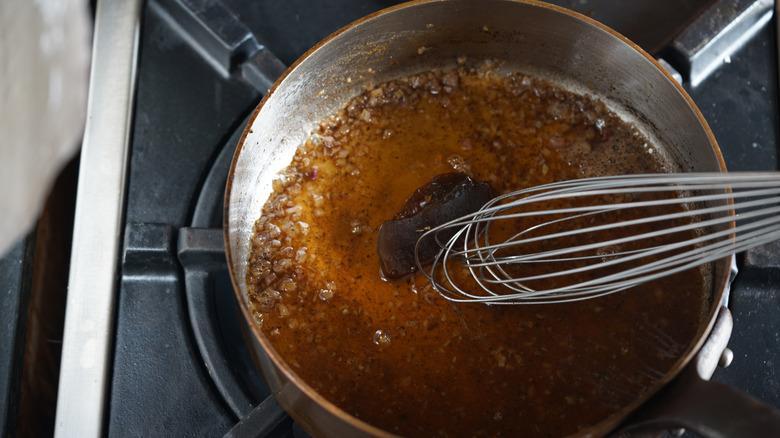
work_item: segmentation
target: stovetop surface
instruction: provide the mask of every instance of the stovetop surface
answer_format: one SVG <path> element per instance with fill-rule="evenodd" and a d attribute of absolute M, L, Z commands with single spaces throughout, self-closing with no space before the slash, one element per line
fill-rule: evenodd
<path fill-rule="evenodd" d="M 150 0 L 143 11 L 136 102 L 129 169 L 121 280 L 119 285 L 107 424 L 107 434 L 120 436 L 173 435 L 241 435 L 235 424 L 265 400 L 269 393 L 249 363 L 232 314 L 232 294 L 222 251 L 221 198 L 230 157 L 246 120 L 263 95 L 234 65 L 225 71 L 215 66 L 186 25 L 180 24 L 179 0 Z M 701 85 L 688 91 L 711 126 L 730 170 L 778 170 L 777 127 L 777 49 L 774 23 L 766 26 Z M 758 253 L 740 260 L 741 268 L 729 303 L 736 321 L 730 345 L 735 354 L 734 365 L 717 371 L 715 377 L 780 408 L 780 263 L 778 252 Z M 244 2 L 237 0 L 220 1 L 283 65 L 288 65 L 329 34 L 356 19 L 399 2 L 343 0 L 325 2 L 301 0 Z M 629 2 L 585 0 L 551 2 L 584 13 L 624 34 L 652 54 L 660 53 L 674 35 L 711 2 L 702 0 Z M 268 436 L 302 434 L 271 408 L 273 424 L 267 425 Z"/>
<path fill-rule="evenodd" d="M 248 115 L 261 99 L 261 93 L 234 71 L 226 76 L 205 59 L 186 29 L 178 28 L 174 1 L 152 1 L 144 11 L 125 229 L 125 256 L 119 297 L 108 428 L 109 434 L 130 435 L 157 433 L 212 435 L 224 434 L 268 395 L 255 373 L 232 358 L 237 353 L 218 341 L 237 336 L 218 316 L 199 321 L 200 307 L 231 316 L 221 303 L 232 294 L 226 274 L 221 269 L 221 195 L 197 202 L 203 190 L 222 194 L 226 164 Z M 774 26 L 768 26 L 691 94 L 709 122 L 731 170 L 777 170 L 776 48 Z M 780 406 L 780 384 L 777 372 L 780 298 L 778 269 L 747 266 L 738 280 L 730 303 L 736 319 L 732 347 L 737 358 L 730 368 L 718 371 L 715 378 L 737 386 L 776 406 Z M 311 2 L 300 0 L 283 2 L 223 0 L 223 4 L 285 65 L 289 65 L 320 40 L 349 22 L 398 2 L 362 1 Z M 587 14 L 618 30 L 652 53 L 656 53 L 709 2 L 638 2 L 626 9 L 609 6 L 608 2 L 568 1 L 556 3 Z M 230 378 L 211 378 L 226 369 Z M 217 331 L 216 339 L 207 339 L 209 330 Z M 197 299 L 187 287 L 200 291 Z"/>

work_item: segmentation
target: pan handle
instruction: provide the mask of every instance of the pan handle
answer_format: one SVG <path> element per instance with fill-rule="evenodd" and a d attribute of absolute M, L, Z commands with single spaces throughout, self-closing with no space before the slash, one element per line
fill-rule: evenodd
<path fill-rule="evenodd" d="M 733 323 L 731 315 L 727 308 L 721 307 L 711 334 L 691 364 L 685 368 L 681 374 L 638 410 L 627 423 L 614 434 L 615 437 L 642 435 L 644 432 L 684 428 L 709 438 L 780 437 L 780 411 L 729 385 L 709 380 L 728 341 Z"/>

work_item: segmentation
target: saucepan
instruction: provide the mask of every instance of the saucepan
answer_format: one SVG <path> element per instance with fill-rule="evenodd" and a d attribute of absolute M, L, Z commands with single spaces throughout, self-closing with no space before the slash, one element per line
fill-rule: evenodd
<path fill-rule="evenodd" d="M 598 22 L 564 9 L 535 1 L 491 0 L 422 0 L 399 5 L 366 17 L 333 34 L 304 55 L 272 87 L 249 120 L 233 159 L 226 191 L 224 224 L 227 258 L 245 337 L 259 370 L 280 404 L 306 431 L 315 436 L 393 436 L 342 411 L 307 384 L 277 352 L 253 320 L 247 297 L 246 272 L 253 226 L 273 188 L 273 182 L 318 123 L 370 85 L 421 72 L 455 67 L 458 58 L 501 60 L 507 68 L 542 77 L 577 91 L 600 97 L 664 150 L 685 171 L 727 171 L 718 146 L 703 116 L 686 92 L 655 60 L 630 41 Z M 581 432 L 580 436 L 602 436 L 647 430 L 686 427 L 711 436 L 753 436 L 757 433 L 780 434 L 780 416 L 772 409 L 724 385 L 708 382 L 732 330 L 729 312 L 720 305 L 729 284 L 731 259 L 718 261 L 712 270 L 710 306 L 697 324 L 698 330 L 675 365 L 656 385 L 617 414 Z"/>

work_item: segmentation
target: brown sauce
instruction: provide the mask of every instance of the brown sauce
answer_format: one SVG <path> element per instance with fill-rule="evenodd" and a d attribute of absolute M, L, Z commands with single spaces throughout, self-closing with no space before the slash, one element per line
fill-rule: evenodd
<path fill-rule="evenodd" d="M 598 101 L 521 74 L 499 75 L 490 69 L 431 72 L 378 85 L 353 99 L 343 110 L 324 120 L 278 181 L 255 227 L 247 279 L 254 316 L 276 351 L 300 377 L 323 396 L 356 418 L 403 436 L 565 436 L 603 421 L 640 397 L 671 369 L 697 333 L 707 296 L 699 270 L 685 272 L 624 293 L 577 303 L 540 306 L 488 306 L 477 304 L 453 304 L 440 297 L 420 274 L 389 282 L 381 278 L 377 252 L 377 229 L 403 206 L 407 197 L 437 174 L 459 170 L 491 184 L 496 193 L 549 182 L 592 175 L 670 171 L 645 139 Z"/>

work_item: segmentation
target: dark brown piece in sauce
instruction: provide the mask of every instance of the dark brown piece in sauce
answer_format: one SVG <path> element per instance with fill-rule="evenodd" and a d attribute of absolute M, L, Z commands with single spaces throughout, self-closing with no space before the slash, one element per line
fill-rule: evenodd
<path fill-rule="evenodd" d="M 435 176 L 431 181 L 419 188 L 409 197 L 404 206 L 392 219 L 383 223 L 379 230 L 378 243 L 378 251 L 383 277 L 390 279 L 397 279 L 416 271 L 415 247 L 420 236 L 428 230 L 467 214 L 477 211 L 493 197 L 490 183 L 473 180 L 462 172 L 452 172 Z M 438 245 L 434 239 L 426 239 L 420 243 L 418 256 L 423 266 L 432 262 L 438 251 Z M 440 234 L 440 239 L 450 239 L 456 230 Z"/>

